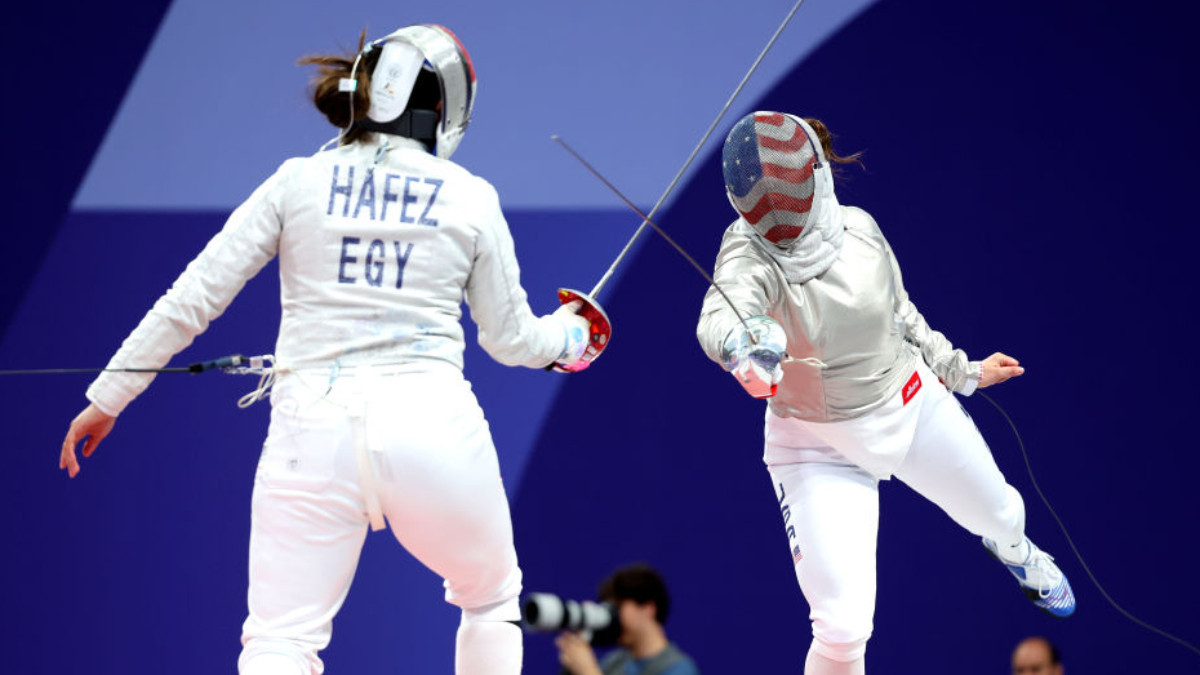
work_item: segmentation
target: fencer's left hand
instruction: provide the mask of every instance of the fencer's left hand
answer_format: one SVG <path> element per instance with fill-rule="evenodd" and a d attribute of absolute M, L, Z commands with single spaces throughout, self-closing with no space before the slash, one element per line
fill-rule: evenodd
<path fill-rule="evenodd" d="M 982 361 L 982 373 L 978 388 L 984 388 L 999 383 L 1023 374 L 1024 370 L 1016 359 L 1000 352 L 996 352 Z"/>
<path fill-rule="evenodd" d="M 81 470 L 75 452 L 76 446 L 80 440 L 86 439 L 82 452 L 84 457 L 90 457 L 98 445 L 110 432 L 117 418 L 102 412 L 95 404 L 91 404 L 77 415 L 71 423 L 61 449 L 59 467 L 68 471 L 70 477 L 74 478 Z"/>
<path fill-rule="evenodd" d="M 603 675 L 590 644 L 579 635 L 571 632 L 563 632 L 556 638 L 555 643 L 559 650 L 559 659 L 563 667 L 573 675 Z"/>

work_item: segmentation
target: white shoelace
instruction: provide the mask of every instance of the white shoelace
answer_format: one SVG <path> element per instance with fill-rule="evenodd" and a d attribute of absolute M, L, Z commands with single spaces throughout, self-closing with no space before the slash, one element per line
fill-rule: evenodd
<path fill-rule="evenodd" d="M 1032 550 L 1024 566 L 1034 569 L 1044 578 L 1047 585 L 1044 589 L 1040 583 L 1038 587 L 1039 598 L 1045 599 L 1049 597 L 1054 589 L 1061 585 L 1062 571 L 1053 563 L 1054 557 L 1030 543 Z"/>

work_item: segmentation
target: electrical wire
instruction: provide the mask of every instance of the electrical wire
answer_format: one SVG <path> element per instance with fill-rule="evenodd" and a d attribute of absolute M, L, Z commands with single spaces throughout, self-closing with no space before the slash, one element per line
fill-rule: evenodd
<path fill-rule="evenodd" d="M 1088 565 L 1077 547 L 1064 523 L 1052 506 L 1039 485 L 1033 471 L 1029 456 L 1022 438 L 1016 425 L 1008 414 L 992 397 L 981 391 L 976 391 L 980 395 L 999 411 L 1014 433 L 1030 480 L 1036 493 L 1051 514 L 1065 538 L 1072 551 L 1092 583 L 1112 607 L 1131 622 L 1180 645 L 1199 656 L 1200 649 L 1193 644 L 1161 629 L 1135 616 L 1118 604 L 1100 583 Z"/>

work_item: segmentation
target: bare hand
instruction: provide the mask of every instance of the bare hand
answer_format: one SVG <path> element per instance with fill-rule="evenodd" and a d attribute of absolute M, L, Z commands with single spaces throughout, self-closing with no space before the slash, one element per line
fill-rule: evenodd
<path fill-rule="evenodd" d="M 564 668 L 574 675 L 601 675 L 600 668 L 590 644 L 576 633 L 568 632 L 563 632 L 556 638 L 555 643 L 559 650 L 559 659 Z"/>
<path fill-rule="evenodd" d="M 60 469 L 66 469 L 72 479 L 79 473 L 80 467 L 75 454 L 75 448 L 79 441 L 86 439 L 82 452 L 84 457 L 90 457 L 100 442 L 107 436 L 114 426 L 116 418 L 103 412 L 92 403 L 75 417 L 70 426 L 62 446 L 59 465 Z"/>
<path fill-rule="evenodd" d="M 982 363 L 982 375 L 978 387 L 983 388 L 999 383 L 1020 375 L 1024 373 L 1024 369 L 1016 359 L 999 352 L 997 352 L 986 358 Z"/>

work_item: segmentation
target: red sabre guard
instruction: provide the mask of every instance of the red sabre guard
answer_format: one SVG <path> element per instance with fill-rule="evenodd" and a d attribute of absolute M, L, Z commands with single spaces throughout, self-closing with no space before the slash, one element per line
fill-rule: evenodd
<path fill-rule="evenodd" d="M 578 372 L 587 368 L 603 351 L 609 342 L 612 334 L 612 327 L 607 315 L 595 300 L 589 295 L 577 290 L 563 288 L 558 290 L 558 298 L 561 304 L 566 304 L 579 299 L 584 304 L 575 312 L 589 321 L 590 327 L 588 344 L 580 360 L 570 365 L 565 366 L 554 363 L 553 370 L 560 372 Z"/>

